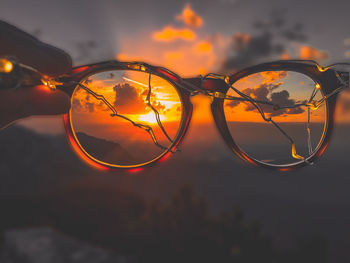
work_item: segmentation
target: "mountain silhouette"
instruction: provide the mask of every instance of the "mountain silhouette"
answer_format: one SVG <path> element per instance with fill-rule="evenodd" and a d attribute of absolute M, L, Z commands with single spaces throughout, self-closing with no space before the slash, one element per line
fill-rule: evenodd
<path fill-rule="evenodd" d="M 97 159 L 108 163 L 117 164 L 127 164 L 131 162 L 135 159 L 131 154 L 118 143 L 103 139 L 92 136 L 82 132 L 77 132 L 76 135 L 80 143 L 88 153 L 92 156 Z"/>

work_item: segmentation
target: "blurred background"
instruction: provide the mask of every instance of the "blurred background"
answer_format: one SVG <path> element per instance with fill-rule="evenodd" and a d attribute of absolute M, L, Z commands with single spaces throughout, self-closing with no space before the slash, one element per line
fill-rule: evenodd
<path fill-rule="evenodd" d="M 290 172 L 282 173 L 249 166 L 231 154 L 218 133 L 211 117 L 209 99 L 200 96 L 193 98 L 194 114 L 190 129 L 181 147 L 181 152 L 173 155 L 165 162 L 137 173 L 104 173 L 87 166 L 72 151 L 65 136 L 62 117 L 34 117 L 23 120 L 0 132 L 0 226 L 1 262 L 270 262 L 349 262 L 348 245 L 350 241 L 350 194 L 349 190 L 350 121 L 348 96 L 345 92 L 341 97 L 336 117 L 337 123 L 333 138 L 325 154 L 315 165 Z M 113 59 L 129 61 L 138 60 L 166 67 L 183 76 L 195 76 L 209 72 L 228 73 L 265 61 L 294 58 L 317 60 L 323 65 L 350 60 L 349 2 L 344 0 L 322 1 L 281 0 L 153 1 L 67 1 L 28 1 L 0 0 L 0 18 L 71 54 L 75 65 L 79 65 Z"/>

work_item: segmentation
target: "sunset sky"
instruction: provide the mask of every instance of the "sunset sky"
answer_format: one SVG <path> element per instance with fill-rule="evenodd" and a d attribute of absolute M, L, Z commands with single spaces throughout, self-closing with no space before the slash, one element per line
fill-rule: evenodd
<path fill-rule="evenodd" d="M 148 106 L 147 96 L 149 92 L 149 76 L 147 73 L 127 70 L 121 71 L 113 71 L 97 74 L 87 79 L 82 83 L 92 91 L 104 97 L 116 109 L 118 113 L 126 117 L 135 122 L 144 124 L 151 125 L 156 133 L 157 137 L 162 137 L 161 131 L 158 130 L 156 117 L 152 109 Z M 112 140 L 117 136 L 119 141 L 125 139 L 135 132 L 143 138 L 150 136 L 146 131 L 140 132 L 140 128 L 135 127 L 127 120 L 117 117 L 111 117 L 111 110 L 102 101 L 95 98 L 80 87 L 74 94 L 72 99 L 73 105 L 72 109 L 73 123 L 78 125 L 88 134 Z M 169 122 L 177 122 L 175 129 L 167 130 L 173 138 L 176 133 L 181 119 L 181 101 L 179 95 L 172 85 L 165 80 L 153 75 L 151 78 L 151 85 L 150 102 L 152 106 L 160 115 L 160 118 L 166 129 Z M 107 131 L 101 133 L 101 130 L 96 129 L 96 125 L 107 127 Z"/>
<path fill-rule="evenodd" d="M 331 62 L 348 60 L 350 48 L 350 33 L 345 25 L 350 24 L 350 18 L 347 11 L 348 2 L 343 0 L 332 1 L 331 11 L 338 14 L 329 18 L 329 1 L 300 1 L 276 0 L 260 1 L 256 0 L 244 1 L 240 0 L 200 1 L 87 1 L 36 1 L 34 5 L 26 1 L 15 1 L 3 0 L 0 12 L 0 18 L 34 34 L 42 40 L 55 45 L 67 51 L 71 54 L 76 65 L 112 59 L 129 60 L 139 60 L 164 66 L 183 76 L 194 76 L 210 72 L 227 73 L 261 62 L 289 58 L 315 59 L 326 65 Z M 203 122 L 211 121 L 208 104 L 210 100 L 202 98 L 195 98 L 195 120 Z"/>
<path fill-rule="evenodd" d="M 191 185 L 199 196 L 208 199 L 214 213 L 231 212 L 233 207 L 243 208 L 245 221 L 260 223 L 262 236 L 275 240 L 273 244 L 285 248 L 304 237 L 321 237 L 329 246 L 330 262 L 340 262 L 343 256 L 349 258 L 348 248 L 350 233 L 348 225 L 350 218 L 349 164 L 350 146 L 349 134 L 350 114 L 350 91 L 341 95 L 336 117 L 338 124 L 325 154 L 313 165 L 283 173 L 246 164 L 228 148 L 216 127 L 210 110 L 211 98 L 198 95 L 191 98 L 194 108 L 190 127 L 177 153 L 168 155 L 167 160 L 151 168 L 124 173 L 117 171 L 106 174 L 81 163 L 69 146 L 61 116 L 53 117 L 31 117 L 17 122 L 40 134 L 13 126 L 3 130 L 0 138 L 3 149 L 0 168 L 2 192 L 12 198 L 24 198 L 30 202 L 29 193 L 46 203 L 47 196 L 60 196 L 57 200 L 69 200 L 51 207 L 48 212 L 68 210 L 66 204 L 82 204 L 83 209 L 93 207 L 84 196 L 92 197 L 95 204 L 112 204 L 120 189 L 137 193 L 149 200 L 165 201 L 183 185 Z M 342 61 L 350 62 L 350 0 L 118 0 L 0 0 L 0 19 L 9 22 L 47 42 L 69 52 L 75 66 L 114 59 L 127 60 L 139 60 L 166 67 L 184 77 L 193 77 L 210 72 L 227 74 L 261 62 L 292 58 L 315 59 L 324 65 Z M 120 154 L 128 162 L 146 162 L 164 151 L 155 146 L 147 132 L 119 118 L 113 117 L 103 104 L 79 89 L 72 104 L 77 118 L 72 121 L 79 131 L 98 137 L 94 146 L 122 146 L 118 154 L 114 151 L 109 152 L 112 162 L 119 161 Z M 249 104 L 235 101 L 226 101 L 225 112 L 230 114 L 228 127 L 235 141 L 247 155 L 265 162 L 277 164 L 300 161 L 291 156 L 291 143 L 274 126 L 261 122 L 261 117 Z M 145 104 L 145 93 L 148 77 L 114 72 L 113 78 L 109 75 L 96 77 L 90 87 L 102 94 L 114 105 L 118 105 L 121 114 L 150 125 L 162 144 L 170 144 L 156 124 L 154 114 Z M 253 97 L 292 104 L 308 98 L 315 85 L 311 80 L 280 71 L 278 74 L 257 74 L 236 83 L 237 88 Z M 310 155 L 309 142 L 314 150 L 323 134 L 324 107 L 312 111 L 311 138 L 307 137 L 307 110 L 293 109 L 293 114 L 285 115 L 285 110 L 275 113 L 274 117 L 295 141 L 297 155 L 306 156 Z M 170 136 L 174 137 L 177 130 L 180 110 L 176 93 L 165 83 L 152 77 L 153 99 L 161 114 L 161 120 Z M 75 192 L 74 184 L 87 191 L 71 202 L 65 193 Z M 70 209 L 70 214 L 79 215 L 82 210 Z M 271 108 L 266 106 L 264 110 L 271 115 Z M 287 123 L 302 119 L 303 123 Z M 17 234 L 11 230 L 6 235 Z M 111 195 L 103 195 L 112 189 Z M 95 129 L 95 124 L 104 129 Z M 40 196 L 42 190 L 46 196 Z M 102 224 L 104 215 L 100 215 Z"/>

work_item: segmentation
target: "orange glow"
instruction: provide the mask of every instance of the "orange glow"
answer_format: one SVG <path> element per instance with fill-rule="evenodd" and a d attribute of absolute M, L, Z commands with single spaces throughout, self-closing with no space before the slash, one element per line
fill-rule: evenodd
<path fill-rule="evenodd" d="M 164 162 L 171 154 L 171 152 L 168 152 L 168 153 L 164 155 L 160 160 L 159 158 L 159 162 Z"/>
<path fill-rule="evenodd" d="M 183 77 L 188 77 L 217 71 L 223 61 L 220 60 L 227 56 L 227 48 L 231 41 L 231 37 L 225 36 L 221 34 L 207 34 L 203 35 L 203 32 L 198 30 L 200 24 L 204 23 L 202 18 L 198 19 L 198 15 L 194 13 L 190 5 L 186 5 L 183 12 L 175 19 L 185 22 L 183 26 L 178 26 L 174 23 L 165 25 L 159 30 L 149 29 L 149 31 L 141 35 L 129 37 L 123 37 L 119 42 L 120 52 L 116 55 L 116 59 L 128 61 L 144 61 L 150 64 L 161 65 L 179 74 Z M 250 39 L 249 35 L 243 35 L 244 42 Z"/>
<path fill-rule="evenodd" d="M 142 114 L 137 117 L 139 121 L 144 122 L 151 124 L 153 124 L 157 123 L 157 121 L 155 115 L 153 111 L 152 111 L 147 114 Z M 160 115 L 160 119 L 163 123 L 163 121 L 167 119 L 166 118 L 164 115 Z"/>
<path fill-rule="evenodd" d="M 297 154 L 296 148 L 294 142 L 292 145 L 292 154 L 293 158 L 301 160 L 305 160 L 303 159 L 305 158 Z"/>
<path fill-rule="evenodd" d="M 72 72 L 73 74 L 82 72 L 90 68 L 87 66 L 82 66 L 84 67 L 79 67 L 72 70 Z"/>
<path fill-rule="evenodd" d="M 328 53 L 324 51 L 319 50 L 313 47 L 306 45 L 300 45 L 299 48 L 299 58 L 305 60 L 312 60 L 321 61 L 328 58 Z"/>
<path fill-rule="evenodd" d="M 62 85 L 62 83 L 60 82 L 55 81 L 55 80 L 50 78 L 46 76 L 42 78 L 41 81 L 45 86 L 52 90 L 55 90 L 57 85 Z"/>
<path fill-rule="evenodd" d="M 130 173 L 136 173 L 140 172 L 144 170 L 144 168 L 136 168 L 132 169 L 128 169 L 127 171 Z"/>
<path fill-rule="evenodd" d="M 53 92 L 50 88 L 44 85 L 38 85 L 34 87 L 39 91 L 40 91 L 40 93 L 46 94 L 50 94 L 48 93 Z"/>
<path fill-rule="evenodd" d="M 127 61 L 129 59 L 127 55 L 122 53 L 116 55 L 116 59 L 122 61 Z"/>
<path fill-rule="evenodd" d="M 162 31 L 154 32 L 152 36 L 154 40 L 162 42 L 171 42 L 177 40 L 179 40 L 192 41 L 196 39 L 196 35 L 191 29 L 185 28 L 174 28 L 173 26 L 169 25 L 164 27 Z"/>
<path fill-rule="evenodd" d="M 284 172 L 290 171 L 293 169 L 291 168 L 279 168 L 279 171 Z"/>
<path fill-rule="evenodd" d="M 176 20 L 183 22 L 186 26 L 197 28 L 201 27 L 203 25 L 203 21 L 202 17 L 201 17 L 193 11 L 190 4 L 188 4 L 190 3 L 186 4 L 181 14 L 176 16 Z"/>
<path fill-rule="evenodd" d="M 0 59 L 0 72 L 9 73 L 12 71 L 14 66 L 13 66 L 12 62 L 6 59 Z"/>
<path fill-rule="evenodd" d="M 79 116 L 79 121 L 84 129 L 95 130 L 87 127 L 97 125 L 111 131 L 108 133 L 112 134 L 116 132 L 116 129 L 125 136 L 129 136 L 128 130 L 133 129 L 131 123 L 120 118 L 110 117 L 110 112 L 106 106 L 90 96 L 88 100 L 86 98 L 87 94 L 84 89 L 75 90 L 73 106 L 75 116 Z M 119 114 L 122 114 L 134 121 L 138 121 L 147 124 L 157 124 L 156 116 L 152 109 L 146 105 L 146 98 L 148 87 L 148 74 L 138 72 L 128 71 L 128 77 L 122 77 L 121 82 L 117 85 L 128 85 L 133 91 L 136 97 L 126 103 L 119 104 L 117 108 Z M 170 123 L 181 119 L 181 111 L 178 111 L 179 106 L 181 109 L 181 103 L 176 91 L 168 82 L 157 77 L 152 77 L 152 85 L 155 89 L 152 93 L 152 105 L 158 112 L 161 121 Z M 87 85 L 93 90 L 98 90 L 99 94 L 102 95 L 112 104 L 116 103 L 116 94 L 113 88 L 117 83 L 113 80 L 108 79 L 103 81 L 97 79 Z M 149 134 L 136 127 L 136 131 L 141 138 L 148 138 Z M 98 131 L 94 131 L 95 135 L 98 136 Z M 168 124 L 170 128 L 173 125 Z"/>
<path fill-rule="evenodd" d="M 242 157 L 240 158 L 242 158 L 251 164 L 255 166 L 257 165 L 254 161 L 245 154 L 243 153 L 238 154 Z"/>
<path fill-rule="evenodd" d="M 165 59 L 170 60 L 176 60 L 181 59 L 185 56 L 184 55 L 182 52 L 178 51 L 174 51 L 172 52 L 165 52 L 164 55 Z"/>
<path fill-rule="evenodd" d="M 330 68 L 328 67 L 322 67 L 318 65 L 317 66 L 317 67 L 320 72 L 324 72 L 328 70 Z"/>
<path fill-rule="evenodd" d="M 280 59 L 283 60 L 287 60 L 291 59 L 291 55 L 289 53 L 285 52 L 281 54 Z"/>
<path fill-rule="evenodd" d="M 326 142 L 322 149 L 321 148 L 317 155 L 317 157 L 319 157 L 323 155 L 328 145 L 328 141 L 327 144 Z"/>
<path fill-rule="evenodd" d="M 207 41 L 205 41 L 197 43 L 194 47 L 195 52 L 197 52 L 199 54 L 206 54 L 212 52 L 213 46 L 212 48 L 212 44 Z"/>

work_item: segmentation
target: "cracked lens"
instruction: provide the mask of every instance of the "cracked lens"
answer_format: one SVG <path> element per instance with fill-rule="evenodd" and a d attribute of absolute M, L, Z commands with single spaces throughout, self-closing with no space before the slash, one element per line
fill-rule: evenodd
<path fill-rule="evenodd" d="M 78 84 L 73 94 L 71 116 L 73 128 L 78 141 L 87 154 L 99 161 L 114 166 L 136 166 L 149 162 L 163 154 L 171 145 L 180 127 L 182 112 L 180 97 L 175 88 L 167 81 L 157 76 L 144 72 L 129 70 L 117 70 L 97 73 L 86 78 Z"/>
<path fill-rule="evenodd" d="M 228 93 L 228 99 L 225 100 L 224 109 L 230 132 L 237 145 L 250 157 L 264 163 L 279 165 L 283 165 L 290 164 L 305 160 L 314 153 L 322 138 L 326 117 L 325 105 L 319 84 L 315 82 L 306 75 L 290 71 L 266 71 L 250 75 L 243 78 L 234 83 Z M 237 97 L 237 95 L 253 99 L 254 103 L 247 100 L 243 100 L 229 99 L 230 96 Z"/>

